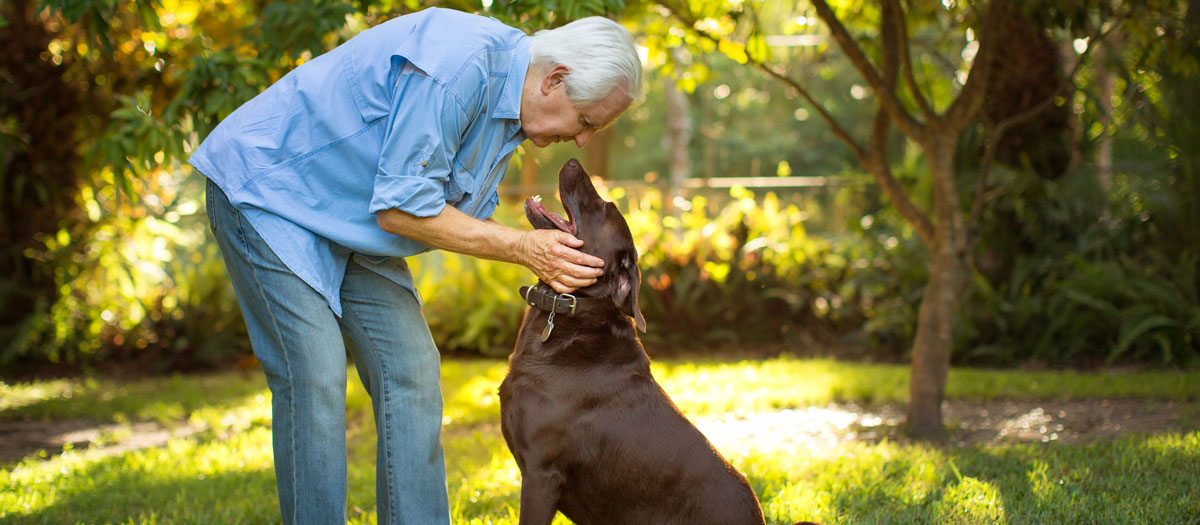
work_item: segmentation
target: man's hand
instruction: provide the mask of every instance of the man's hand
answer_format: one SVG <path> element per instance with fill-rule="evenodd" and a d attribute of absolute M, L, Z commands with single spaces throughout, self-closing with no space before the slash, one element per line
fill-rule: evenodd
<path fill-rule="evenodd" d="M 555 230 L 533 230 L 523 232 L 521 241 L 517 245 L 523 261 L 521 262 L 558 293 L 568 293 L 595 283 L 597 278 L 603 275 L 603 260 L 577 250 L 583 246 L 583 242 L 566 232 Z"/>

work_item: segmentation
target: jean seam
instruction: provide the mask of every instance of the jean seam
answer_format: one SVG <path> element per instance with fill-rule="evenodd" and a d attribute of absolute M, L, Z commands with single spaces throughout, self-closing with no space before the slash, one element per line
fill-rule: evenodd
<path fill-rule="evenodd" d="M 361 322 L 352 305 L 343 300 L 343 309 L 344 319 L 355 324 L 363 334 L 375 359 L 379 364 L 381 378 L 376 381 L 379 385 L 381 397 L 379 402 L 383 408 L 380 412 L 384 421 L 376 421 L 377 426 L 382 423 L 389 445 L 394 439 L 391 426 L 391 420 L 387 412 L 389 394 L 388 396 L 387 364 L 382 358 L 374 339 L 368 332 L 365 325 Z M 386 461 L 388 494 L 382 495 L 390 499 L 391 493 L 395 490 L 392 451 L 391 446 L 384 446 Z M 389 523 L 397 523 L 396 514 L 396 506 L 393 501 L 388 503 L 389 514 Z M 377 499 L 382 496 L 376 494 Z"/>
<path fill-rule="evenodd" d="M 291 434 L 289 441 L 290 451 L 289 455 L 291 480 L 289 497 L 292 510 L 290 514 L 294 523 L 298 506 L 296 473 L 298 469 L 296 463 L 297 454 L 295 449 L 297 424 L 294 393 L 289 391 L 288 402 L 288 408 L 289 426 Z M 264 309 L 269 316 L 273 334 L 276 340 L 287 371 L 289 382 L 294 375 L 291 366 L 290 359 L 285 348 L 281 331 L 278 325 L 278 321 L 270 302 L 266 300 L 266 293 L 255 265 L 247 261 L 248 265 L 258 292 L 266 305 Z M 249 255 L 250 247 L 245 231 L 245 225 L 242 220 L 240 212 L 234 209 L 232 214 L 235 221 L 239 241 L 241 241 L 244 254 Z"/>
<path fill-rule="evenodd" d="M 205 210 L 211 232 L 216 235 L 217 231 L 215 225 L 215 214 L 212 189 L 213 183 L 211 180 L 207 180 L 205 186 Z"/>

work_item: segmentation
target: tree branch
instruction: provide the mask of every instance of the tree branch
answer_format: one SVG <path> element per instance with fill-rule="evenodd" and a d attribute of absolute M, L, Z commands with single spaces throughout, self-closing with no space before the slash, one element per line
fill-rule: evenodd
<path fill-rule="evenodd" d="M 863 148 L 811 94 L 804 86 L 781 70 L 755 57 L 748 55 L 748 62 L 797 91 L 808 104 L 813 107 L 830 128 L 833 134 L 848 145 L 859 164 L 868 170 L 892 201 L 901 215 L 912 224 L 914 230 L 926 245 L 932 247 L 934 242 L 934 227 L 928 216 L 917 207 L 901 184 L 892 173 L 886 159 L 886 143 L 891 121 L 889 113 L 881 105 L 873 123 L 869 150 Z M 721 38 L 697 27 L 695 21 L 676 7 L 662 2 L 658 3 L 695 34 L 716 43 L 720 42 Z M 894 85 L 898 61 L 893 52 L 890 58 L 885 58 L 885 73 L 889 72 L 889 85 Z"/>
<path fill-rule="evenodd" d="M 908 193 L 893 175 L 888 164 L 888 141 L 891 128 L 891 120 L 881 100 L 872 124 L 868 150 L 869 157 L 863 164 L 892 201 L 901 215 L 911 224 L 918 235 L 929 249 L 934 246 L 933 225 L 926 214 L 921 211 L 912 201 Z M 900 27 L 895 22 L 897 12 L 895 3 L 887 2 L 882 7 L 883 13 L 880 24 L 881 46 L 881 68 L 885 85 L 894 90 L 902 59 L 900 55 Z"/>
<path fill-rule="evenodd" d="M 747 55 L 748 62 L 773 77 L 791 87 L 810 105 L 827 124 L 830 128 L 832 133 L 849 147 L 856 158 L 861 160 L 866 158 L 865 150 L 850 134 L 808 90 L 799 82 L 789 76 L 785 72 L 765 62 L 760 58 Z M 707 31 L 696 27 L 696 21 L 674 6 L 660 1 L 658 5 L 666 9 L 678 20 L 694 33 L 717 44 L 721 42 L 722 38 Z"/>
<path fill-rule="evenodd" d="M 971 122 L 984 104 L 992 70 L 991 62 L 996 52 L 994 48 L 995 37 L 998 30 L 998 26 L 1010 17 L 1009 0 L 991 0 L 987 12 L 979 16 L 985 21 L 979 35 L 980 48 L 969 73 L 967 81 L 947 111 L 942 122 L 944 131 L 956 136 Z"/>
<path fill-rule="evenodd" d="M 818 14 L 830 29 L 831 35 L 878 96 L 887 113 L 902 131 L 916 142 L 924 144 L 929 140 L 927 127 L 914 119 L 903 106 L 896 94 L 893 86 L 887 86 L 857 43 L 824 0 L 811 0 Z"/>
<path fill-rule="evenodd" d="M 900 50 L 901 61 L 906 83 L 911 95 L 916 102 L 927 122 L 937 121 L 938 117 L 920 90 L 915 78 L 911 60 L 910 44 L 908 38 L 906 18 L 898 0 L 888 0 L 887 4 L 890 8 L 896 29 L 898 41 L 896 47 Z M 885 25 L 889 10 L 885 8 Z"/>
<path fill-rule="evenodd" d="M 890 129 L 890 118 L 881 106 L 877 111 L 872 125 L 871 148 L 868 157 L 861 160 L 863 164 L 892 201 L 899 213 L 913 226 L 914 230 L 929 249 L 935 247 L 934 225 L 927 215 L 915 205 L 908 193 L 894 176 L 887 161 L 887 136 Z"/>

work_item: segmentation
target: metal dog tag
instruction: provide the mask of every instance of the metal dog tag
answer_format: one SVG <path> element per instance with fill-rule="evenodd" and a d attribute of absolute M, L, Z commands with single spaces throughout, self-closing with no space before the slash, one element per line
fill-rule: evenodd
<path fill-rule="evenodd" d="M 543 342 L 547 341 L 554 327 L 554 322 L 555 312 L 551 311 L 546 326 L 542 332 L 541 339 L 542 343 Z"/>

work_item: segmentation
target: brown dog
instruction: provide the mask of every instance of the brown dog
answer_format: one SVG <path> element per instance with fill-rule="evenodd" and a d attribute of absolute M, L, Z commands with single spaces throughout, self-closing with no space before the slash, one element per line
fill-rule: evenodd
<path fill-rule="evenodd" d="M 538 229 L 562 229 L 585 241 L 582 250 L 605 261 L 604 275 L 594 284 L 569 296 L 559 295 L 543 283 L 521 291 L 531 306 L 526 312 L 508 374 L 500 388 L 503 435 L 522 472 L 520 523 L 526 525 L 550 524 L 557 509 L 579 525 L 696 524 L 732 525 L 765 523 L 761 508 L 746 478 L 730 465 L 682 414 L 652 377 L 648 358 L 633 328 L 646 329 L 638 304 L 640 276 L 637 253 L 628 226 L 615 205 L 600 198 L 580 163 L 572 158 L 559 172 L 559 188 L 568 221 L 548 211 L 535 198 L 525 202 L 526 217 Z"/>

